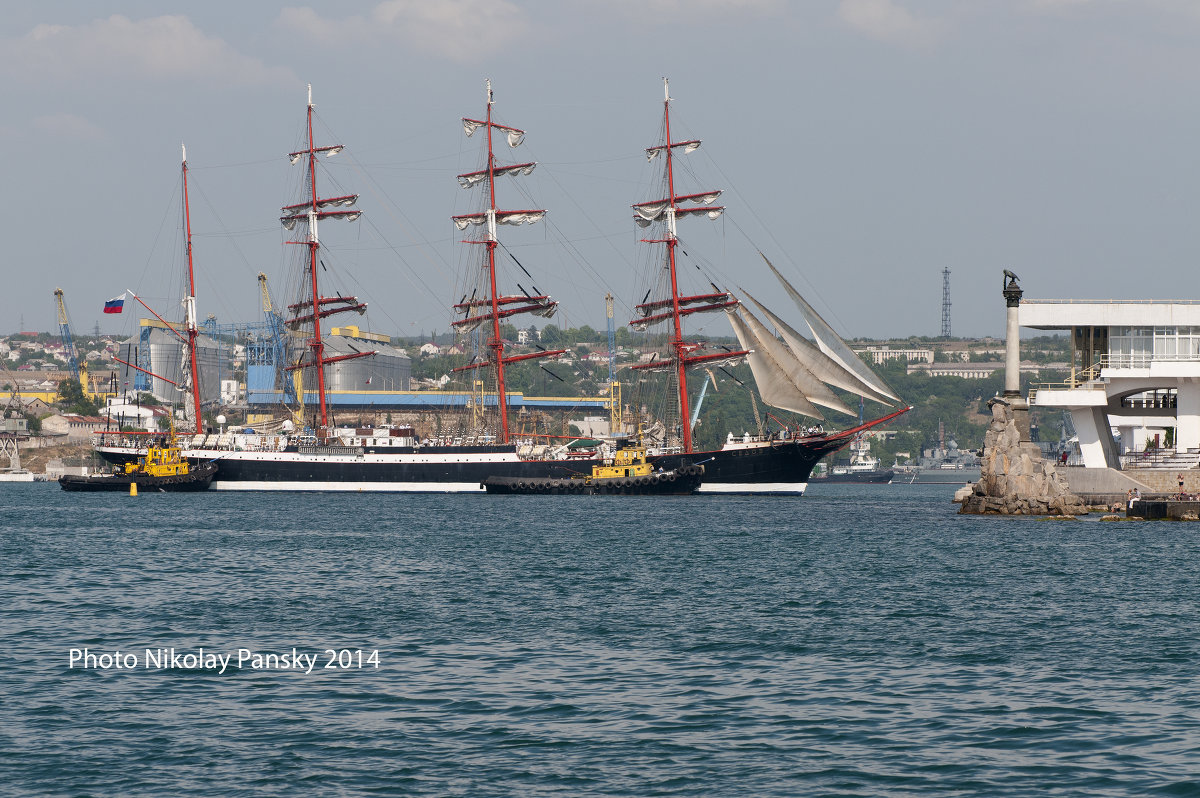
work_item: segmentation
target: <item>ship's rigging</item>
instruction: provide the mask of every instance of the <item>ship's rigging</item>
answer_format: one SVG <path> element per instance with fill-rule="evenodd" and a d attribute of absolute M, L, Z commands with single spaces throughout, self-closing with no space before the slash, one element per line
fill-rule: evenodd
<path fill-rule="evenodd" d="M 750 353 L 746 350 L 702 353 L 704 345 L 686 340 L 683 330 L 683 319 L 694 314 L 736 307 L 738 301 L 730 292 L 717 290 L 706 294 L 685 295 L 680 293 L 677 257 L 679 243 L 676 225 L 678 217 L 704 216 L 715 220 L 725 209 L 712 204 L 722 192 L 715 190 L 684 194 L 676 194 L 674 158 L 700 148 L 700 140 L 673 141 L 671 136 L 669 83 L 664 77 L 664 143 L 646 149 L 648 161 L 663 157 L 665 196 L 632 205 L 637 226 L 648 228 L 657 224 L 658 237 L 642 239 L 644 243 L 664 246 L 665 252 L 661 267 L 665 272 L 668 296 L 649 301 L 649 293 L 635 308 L 639 316 L 628 323 L 635 329 L 644 330 L 657 323 L 671 321 L 667 358 L 633 366 L 638 371 L 667 371 L 673 375 L 677 388 L 681 443 L 685 452 L 693 451 L 689 406 L 687 374 L 689 368 L 735 363 Z"/>
<path fill-rule="evenodd" d="M 652 298 L 653 286 L 636 307 L 638 315 L 628 323 L 638 331 L 659 323 L 670 322 L 666 356 L 631 367 L 639 371 L 668 371 L 675 386 L 679 428 L 677 440 L 685 452 L 693 451 L 691 415 L 689 411 L 688 372 L 696 366 L 713 367 L 747 361 L 764 403 L 817 420 L 824 420 L 822 408 L 852 416 L 856 414 L 832 389 L 847 391 L 890 406 L 901 400 L 865 365 L 768 260 L 767 263 L 802 314 L 814 340 L 807 339 L 746 292 L 739 290 L 776 329 L 772 331 L 731 292 L 709 283 L 710 291 L 688 294 L 681 292 L 677 219 L 687 217 L 719 218 L 726 209 L 715 203 L 722 190 L 703 190 L 677 194 L 675 159 L 696 151 L 702 144 L 697 138 L 677 141 L 672 138 L 670 84 L 664 79 L 663 141 L 645 150 L 649 161 L 662 160 L 661 196 L 632 205 L 634 222 L 641 228 L 651 228 L 659 234 L 641 241 L 664 248 L 657 266 L 660 294 Z M 683 320 L 696 314 L 724 309 L 738 339 L 740 349 L 711 352 L 703 342 L 689 341 L 685 336 Z"/>
<path fill-rule="evenodd" d="M 319 221 L 326 220 L 356 221 L 363 213 L 355 207 L 359 195 L 320 196 L 317 185 L 317 170 L 318 156 L 330 157 L 342 151 L 343 144 L 316 146 L 314 142 L 312 89 L 309 84 L 306 116 L 306 147 L 288 154 L 292 165 L 303 162 L 306 170 L 306 197 L 304 201 L 282 207 L 280 220 L 285 230 L 291 231 L 298 228 L 306 234 L 287 243 L 305 248 L 308 252 L 304 267 L 303 294 L 300 300 L 288 306 L 291 316 L 283 321 L 289 330 L 305 330 L 304 351 L 296 363 L 286 367 L 288 371 L 311 370 L 315 375 L 319 412 L 319 426 L 324 429 L 329 426 L 325 367 L 330 364 L 375 355 L 376 351 L 363 351 L 333 356 L 326 356 L 321 320 L 340 313 L 350 312 L 365 313 L 366 304 L 351 296 L 323 296 L 319 285 L 320 254 Z"/>
<path fill-rule="evenodd" d="M 487 331 L 486 357 L 456 369 L 476 373 L 485 369 L 490 370 L 494 381 L 501 444 L 509 443 L 510 435 L 505 368 L 512 363 L 561 355 L 567 350 L 547 350 L 506 357 L 506 344 L 501 333 L 501 320 L 522 314 L 531 314 L 547 318 L 555 314 L 558 303 L 531 283 L 532 292 L 518 285 L 519 293 L 501 293 L 498 286 L 497 271 L 498 225 L 518 225 L 540 221 L 546 214 L 545 209 L 501 210 L 496 206 L 496 177 L 529 175 L 536 166 L 535 162 L 504 164 L 498 163 L 494 146 L 496 136 L 502 136 L 510 148 L 520 146 L 526 131 L 497 123 L 493 117 L 494 99 L 490 79 L 486 83 L 486 112 L 483 120 L 462 118 L 464 132 L 469 138 L 482 129 L 486 148 L 486 160 L 483 169 L 457 175 L 461 188 L 481 190 L 483 197 L 483 209 L 472 213 L 453 216 L 452 220 L 458 230 L 472 232 L 463 243 L 479 248 L 482 256 L 472 268 L 474 273 L 468 281 L 473 290 L 452 307 L 458 317 L 451 325 L 461 332 Z"/>

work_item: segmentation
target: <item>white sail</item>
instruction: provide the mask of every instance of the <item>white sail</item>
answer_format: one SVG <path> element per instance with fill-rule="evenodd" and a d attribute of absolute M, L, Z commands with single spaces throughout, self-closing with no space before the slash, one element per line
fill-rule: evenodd
<path fill-rule="evenodd" d="M 843 402 L 791 351 L 787 345 L 780 341 L 746 308 L 742 306 L 741 311 L 745 321 L 757 339 L 758 347 L 767 354 L 805 396 L 812 403 L 852 416 L 858 415 Z"/>
<path fill-rule="evenodd" d="M 855 375 L 879 394 L 896 403 L 901 401 L 876 374 L 872 372 L 782 275 L 763 254 L 763 258 L 800 309 L 820 348 L 824 353 Z"/>
<path fill-rule="evenodd" d="M 814 344 L 781 319 L 767 307 L 743 290 L 742 292 L 765 316 L 769 322 L 773 324 L 793 354 L 820 380 L 826 384 L 886 405 L 893 403 L 865 383 L 855 374 L 847 370 L 823 352 Z"/>
<path fill-rule="evenodd" d="M 824 416 L 766 351 L 757 338 L 735 311 L 728 310 L 728 317 L 742 348 L 749 351 L 747 358 L 761 397 L 764 402 L 775 407 L 823 420 Z"/>

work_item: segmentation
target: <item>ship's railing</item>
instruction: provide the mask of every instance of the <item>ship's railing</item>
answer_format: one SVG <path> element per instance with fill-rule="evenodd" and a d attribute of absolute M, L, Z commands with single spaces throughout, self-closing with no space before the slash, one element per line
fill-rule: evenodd
<path fill-rule="evenodd" d="M 303 454 L 318 454 L 349 455 L 356 456 L 365 454 L 365 447 L 357 446 L 331 445 L 307 445 L 298 447 L 299 452 Z"/>
<path fill-rule="evenodd" d="M 157 432 L 153 433 L 140 431 L 94 430 L 91 435 L 91 442 L 93 447 L 101 446 L 119 448 L 128 448 L 132 449 L 143 448 L 156 439 L 165 437 L 165 433 Z"/>

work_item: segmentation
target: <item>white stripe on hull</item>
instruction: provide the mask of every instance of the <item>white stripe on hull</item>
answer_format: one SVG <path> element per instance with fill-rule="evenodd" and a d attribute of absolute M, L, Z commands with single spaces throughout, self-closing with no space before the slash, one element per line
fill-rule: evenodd
<path fill-rule="evenodd" d="M 468 483 L 446 482 L 335 482 L 310 480 L 298 481 L 219 481 L 213 480 L 210 489 L 228 491 L 274 491 L 319 492 L 329 491 L 348 492 L 399 492 L 422 493 L 483 493 L 487 492 L 476 482 Z"/>
<path fill-rule="evenodd" d="M 357 492 L 457 493 L 485 493 L 478 483 L 384 482 L 336 482 L 305 480 L 301 481 L 222 481 L 214 480 L 210 489 L 226 491 Z M 698 493 L 711 494 L 740 494 L 803 495 L 808 483 L 702 483 Z"/>
<path fill-rule="evenodd" d="M 803 495 L 807 487 L 807 483 L 716 483 L 702 482 L 699 488 L 699 493 L 708 494 L 780 494 Z"/>

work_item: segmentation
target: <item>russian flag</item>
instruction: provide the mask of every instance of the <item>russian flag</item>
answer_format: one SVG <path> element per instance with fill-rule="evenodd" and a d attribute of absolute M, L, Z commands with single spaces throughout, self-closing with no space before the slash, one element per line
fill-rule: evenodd
<path fill-rule="evenodd" d="M 103 312 L 107 314 L 114 313 L 121 313 L 127 292 L 114 298 L 110 299 L 105 302 Z"/>

